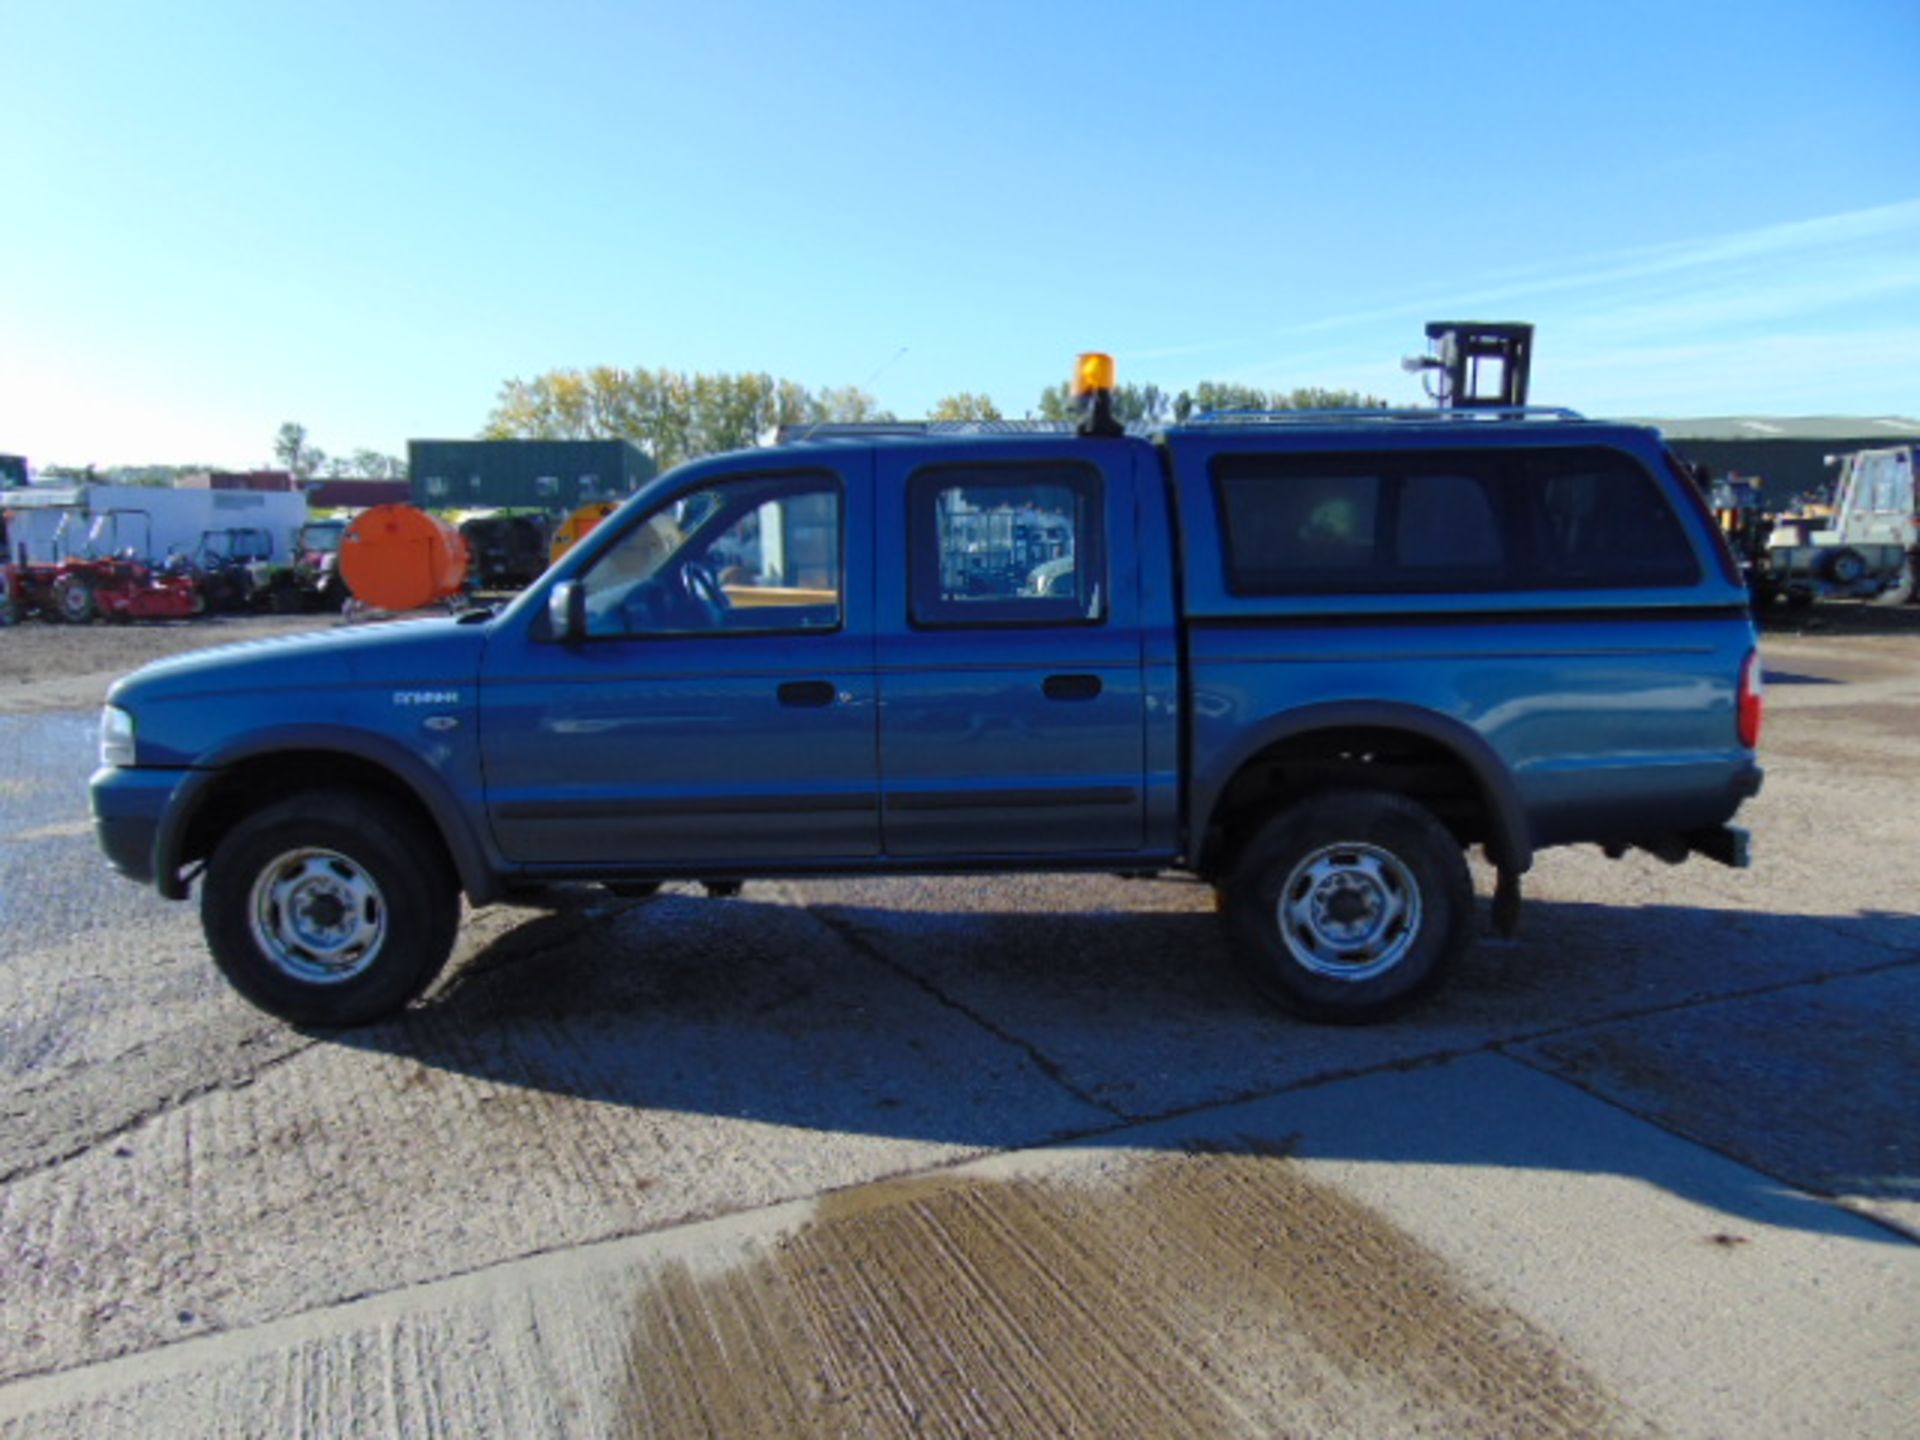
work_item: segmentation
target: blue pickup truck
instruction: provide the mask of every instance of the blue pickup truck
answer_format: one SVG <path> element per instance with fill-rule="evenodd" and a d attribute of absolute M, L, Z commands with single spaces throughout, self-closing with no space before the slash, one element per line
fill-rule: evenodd
<path fill-rule="evenodd" d="M 1746 835 L 1727 823 L 1759 786 L 1760 670 L 1742 578 L 1701 498 L 1654 432 L 1554 411 L 1221 416 L 1138 437 L 1101 422 L 1062 432 L 851 434 L 705 459 L 658 477 L 505 609 L 365 626 L 205 652 L 148 666 L 112 688 L 91 793 L 98 842 L 119 872 L 181 900 L 197 885 L 212 958 L 252 1003 L 301 1024 L 361 1023 L 399 1010 L 431 984 L 453 947 L 463 894 L 476 904 L 549 882 L 597 881 L 627 892 L 672 879 L 1022 871 L 1189 872 L 1216 886 L 1230 950 L 1260 987 L 1302 1016 L 1353 1023 L 1388 1015 L 1437 985 L 1476 930 L 1466 848 L 1479 845 L 1494 869 L 1493 924 L 1516 922 L 1520 878 L 1542 848 L 1580 843 L 1745 864 Z"/>

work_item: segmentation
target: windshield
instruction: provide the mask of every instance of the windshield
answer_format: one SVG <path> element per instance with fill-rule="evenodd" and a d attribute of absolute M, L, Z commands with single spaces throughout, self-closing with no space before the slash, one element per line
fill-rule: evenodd
<path fill-rule="evenodd" d="M 243 560 L 259 560 L 270 558 L 272 549 L 270 538 L 266 531 L 255 529 L 240 529 L 224 531 L 208 531 L 202 537 L 202 551 L 216 558 Z"/>

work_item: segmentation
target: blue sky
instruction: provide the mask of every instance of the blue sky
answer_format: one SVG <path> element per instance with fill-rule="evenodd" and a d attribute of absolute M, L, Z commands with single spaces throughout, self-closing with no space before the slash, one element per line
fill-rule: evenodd
<path fill-rule="evenodd" d="M 966 389 L 1022 414 L 1083 348 L 1114 350 L 1124 380 L 1352 386 L 1414 404 L 1418 383 L 1398 370 L 1429 318 L 1525 319 L 1537 323 L 1534 398 L 1603 415 L 1920 413 L 1920 6 L 1909 0 L 1638 4 L 964 4 L 522 3 L 0 3 L 0 447 L 41 463 L 266 462 L 277 425 L 296 418 L 333 454 L 477 431 L 506 378 L 595 363 L 772 372 L 815 386 L 863 384 L 902 416 Z"/>

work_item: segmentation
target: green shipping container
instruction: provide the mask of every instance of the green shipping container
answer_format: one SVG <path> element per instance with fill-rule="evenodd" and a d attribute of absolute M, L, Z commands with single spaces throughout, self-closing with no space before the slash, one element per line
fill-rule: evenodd
<path fill-rule="evenodd" d="M 440 511 L 503 508 L 565 514 L 590 501 L 624 499 L 657 473 L 655 463 L 634 443 L 622 440 L 564 441 L 530 440 L 414 440 L 409 442 L 409 472 L 413 504 L 423 509 Z"/>

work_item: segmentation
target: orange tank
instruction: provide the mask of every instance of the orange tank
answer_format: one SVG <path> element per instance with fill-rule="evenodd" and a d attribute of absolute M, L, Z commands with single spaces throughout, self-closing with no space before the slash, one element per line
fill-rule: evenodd
<path fill-rule="evenodd" d="M 468 562 L 467 546 L 457 530 L 435 516 L 405 504 L 386 504 L 370 508 L 353 521 L 342 537 L 339 553 L 339 571 L 353 596 L 366 604 L 389 610 L 402 611 L 422 607 L 457 593 L 465 580 Z"/>

